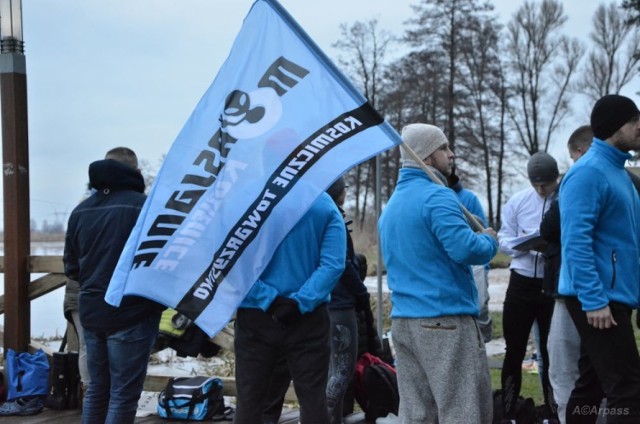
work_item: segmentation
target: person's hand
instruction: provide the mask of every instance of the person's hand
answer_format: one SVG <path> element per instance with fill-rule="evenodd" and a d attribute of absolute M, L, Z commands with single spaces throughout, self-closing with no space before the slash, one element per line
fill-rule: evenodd
<path fill-rule="evenodd" d="M 267 311 L 271 315 L 273 320 L 285 326 L 289 325 L 302 315 L 296 301 L 292 299 L 282 296 L 277 296 L 272 303 Z"/>
<path fill-rule="evenodd" d="M 600 329 L 607 329 L 613 326 L 617 326 L 617 322 L 614 319 L 610 309 L 608 305 L 603 308 L 598 310 L 586 312 L 588 323 L 595 328 Z"/>
<path fill-rule="evenodd" d="M 497 241 L 498 239 L 497 233 L 496 232 L 493 228 L 489 227 L 487 227 L 480 232 L 483 234 L 487 234 L 489 235 Z"/>

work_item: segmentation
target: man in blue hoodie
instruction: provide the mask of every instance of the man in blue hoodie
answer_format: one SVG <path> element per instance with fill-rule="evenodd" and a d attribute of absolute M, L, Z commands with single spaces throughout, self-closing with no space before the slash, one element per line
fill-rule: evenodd
<path fill-rule="evenodd" d="M 476 234 L 465 220 L 457 194 L 446 186 L 446 177 L 451 173 L 453 156 L 444 133 L 436 126 L 424 124 L 410 124 L 402 129 L 403 142 L 418 155 L 440 181 L 433 181 L 405 150 L 401 150 L 403 167 L 396 187 L 379 220 L 380 239 L 392 304 L 392 337 L 396 353 L 400 404 L 399 416 L 402 423 L 482 424 L 492 422 L 492 392 L 484 342 L 476 321 L 479 312 L 476 286 L 469 266 L 486 264 L 496 254 L 498 247 L 496 232 L 490 227 Z"/>
<path fill-rule="evenodd" d="M 330 329 L 327 305 L 330 299 L 330 294 L 345 268 L 346 232 L 344 221 L 335 203 L 328 194 L 323 193 L 297 223 L 277 248 L 268 265 L 241 304 L 237 312 L 235 338 L 237 405 L 234 424 L 254 424 L 262 422 L 265 403 L 275 397 L 269 391 L 273 386 L 270 382 L 282 357 L 286 359 L 288 368 L 300 406 L 300 421 L 305 424 L 325 424 L 329 422 L 326 392 L 330 354 L 329 335 Z"/>
<path fill-rule="evenodd" d="M 640 360 L 631 322 L 631 310 L 638 307 L 640 295 L 640 200 L 624 168 L 625 162 L 631 158 L 629 151 L 640 149 L 640 111 L 631 99 L 618 95 L 606 95 L 596 102 L 591 114 L 591 123 L 594 139 L 590 149 L 568 172 L 561 183 L 560 198 L 562 261 L 558 293 L 566 297 L 566 306 L 581 338 L 580 375 L 567 405 L 567 423 L 595 423 L 599 407 L 602 397 L 607 397 L 607 423 L 640 423 Z"/>

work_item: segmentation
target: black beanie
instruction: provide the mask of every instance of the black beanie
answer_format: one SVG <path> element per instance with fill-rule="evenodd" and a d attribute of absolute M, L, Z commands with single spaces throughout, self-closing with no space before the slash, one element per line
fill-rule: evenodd
<path fill-rule="evenodd" d="M 543 152 L 538 152 L 531 156 L 527 166 L 528 176 L 532 183 L 544 183 L 554 181 L 558 178 L 559 174 L 557 163 L 553 157 L 547 153 Z"/>
<path fill-rule="evenodd" d="M 606 140 L 618 131 L 619 129 L 633 118 L 638 116 L 640 113 L 636 105 L 630 98 L 615 94 L 610 95 L 606 95 L 598 100 L 593 107 L 591 114 L 591 126 L 595 137 L 601 140 Z"/>
<path fill-rule="evenodd" d="M 341 175 L 326 191 L 335 202 L 340 195 L 346 188 L 346 184 L 344 179 Z"/>

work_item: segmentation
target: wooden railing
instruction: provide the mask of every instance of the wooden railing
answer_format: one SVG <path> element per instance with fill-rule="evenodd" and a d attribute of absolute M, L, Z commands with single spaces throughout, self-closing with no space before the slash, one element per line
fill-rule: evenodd
<path fill-rule="evenodd" d="M 49 293 L 65 285 L 67 280 L 64 274 L 62 256 L 30 256 L 30 273 L 47 274 L 30 282 L 28 293 L 29 300 L 32 301 Z M 225 328 L 219 334 L 210 340 L 225 350 L 233 351 L 233 329 L 229 328 Z M 167 376 L 148 375 L 145 381 L 144 389 L 150 391 L 161 391 L 165 386 L 171 377 Z M 235 396 L 237 392 L 236 389 L 235 378 L 231 377 L 220 377 L 223 382 L 223 394 L 226 396 Z M 35 341 L 31 340 L 29 348 L 32 352 L 41 348 L 50 358 L 53 354 L 53 350 L 49 347 Z M 285 397 L 286 401 L 295 401 L 296 397 L 292 387 L 290 387 Z M 0 314 L 4 314 L 5 296 L 1 294 L 0 299 Z M 4 273 L 4 258 L 0 256 L 0 272 Z M 0 330 L 0 343 L 4 337 Z"/>

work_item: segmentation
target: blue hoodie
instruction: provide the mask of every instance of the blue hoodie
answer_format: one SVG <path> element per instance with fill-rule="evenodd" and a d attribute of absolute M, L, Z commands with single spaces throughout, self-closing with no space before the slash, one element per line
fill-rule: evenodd
<path fill-rule="evenodd" d="M 386 265 L 388 286 L 391 290 L 392 318 L 424 318 L 453 315 L 478 315 L 477 290 L 469 265 L 481 265 L 487 263 L 497 252 L 498 242 L 489 235 L 474 233 L 467 223 L 461 209 L 460 201 L 454 191 L 431 181 L 422 169 L 403 168 L 397 185 L 379 220 L 379 228 L 383 257 Z"/>
<path fill-rule="evenodd" d="M 292 229 L 278 247 L 268 265 L 241 304 L 240 308 L 258 308 L 266 311 L 277 296 L 285 296 L 295 300 L 303 314 L 313 311 L 321 304 L 329 302 L 330 294 L 345 268 L 346 232 L 344 221 L 336 205 L 328 194 L 323 193 Z"/>
<path fill-rule="evenodd" d="M 604 308 L 612 300 L 637 308 L 640 295 L 639 247 L 640 237 L 640 200 L 623 165 L 632 156 L 596 138 L 586 154 L 571 168 L 563 179 L 560 190 L 560 203 L 562 259 L 559 287 L 560 295 L 577 296 L 584 311 L 592 311 Z"/>

